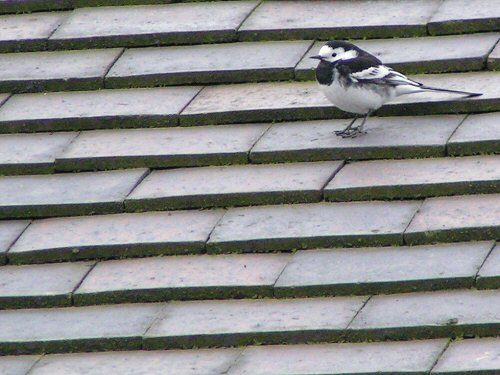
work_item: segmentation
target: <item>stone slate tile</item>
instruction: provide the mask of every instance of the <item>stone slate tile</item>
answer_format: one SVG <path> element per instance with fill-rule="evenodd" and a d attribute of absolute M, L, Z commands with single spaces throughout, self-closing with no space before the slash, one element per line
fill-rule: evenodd
<path fill-rule="evenodd" d="M 14 95 L 0 109 L 0 133 L 35 131 L 72 130 L 110 128 L 121 127 L 155 127 L 177 125 L 178 121 L 178 114 L 199 91 L 200 87 L 170 87 L 166 88 L 115 90 L 83 91 L 27 94 Z"/>
<path fill-rule="evenodd" d="M 54 13 L 44 13 L 26 14 L 8 15 L 0 16 L 0 52 L 29 51 L 43 50 L 46 49 L 47 39 L 64 20 L 68 14 L 64 12 Z M 15 1 L 18 8 L 17 11 L 18 13 L 24 2 Z M 0 11 L 4 8 L 7 1 L 3 0 L 0 5 Z"/>
<path fill-rule="evenodd" d="M 485 114 L 469 115 L 463 123 L 458 127 L 456 131 L 449 140 L 447 144 L 447 153 L 451 155 L 466 155 L 488 153 L 500 153 L 500 113 L 487 113 Z"/>
<path fill-rule="evenodd" d="M 473 287 L 476 274 L 493 246 L 493 242 L 480 242 L 478 243 L 463 243 L 428 246 L 345 249 L 326 249 L 302 251 L 296 252 L 276 283 L 276 295 L 283 297 L 332 295 L 373 294 L 430 290 L 448 288 Z"/>
<path fill-rule="evenodd" d="M 443 354 L 436 365 L 433 369 L 431 374 L 445 374 L 449 375 L 454 374 L 497 374 L 500 369 L 500 338 L 484 338 L 482 339 L 475 339 L 459 340 L 451 343 L 450 347 Z"/>
<path fill-rule="evenodd" d="M 247 163 L 249 150 L 268 128 L 270 124 L 247 124 L 245 125 L 211 126 L 184 128 L 144 129 L 110 130 L 88 131 L 81 133 L 64 152 L 56 158 L 56 169 L 65 171 L 144 167 L 155 168 L 237 164 Z"/>
<path fill-rule="evenodd" d="M 55 159 L 70 143 L 78 133 L 66 132 L 58 133 L 17 134 L 0 135 L 0 174 L 8 175 L 17 174 L 53 173 L 54 169 Z"/>
<path fill-rule="evenodd" d="M 125 202 L 126 211 L 145 210 L 157 210 L 187 208 L 202 208 L 218 206 L 241 206 L 261 204 L 297 203 L 306 202 L 319 202 L 322 198 L 322 189 L 329 180 L 342 166 L 344 162 L 335 161 L 331 162 L 275 164 L 193 168 L 188 168 L 154 171 L 139 184 L 127 198 Z"/>
<path fill-rule="evenodd" d="M 497 0 L 445 0 L 429 21 L 428 26 L 429 33 L 433 35 L 442 34 L 449 34 L 468 33 L 482 31 L 499 31 L 500 11 Z"/>
<path fill-rule="evenodd" d="M 340 297 L 328 299 L 318 298 L 281 300 L 273 299 L 173 302 L 168 304 L 162 316 L 153 324 L 144 337 L 144 348 L 148 350 L 160 348 L 219 346 L 237 346 L 259 342 L 263 344 L 280 343 L 285 342 L 289 344 L 297 342 L 327 340 L 338 338 L 365 301 L 366 297 Z"/>
<path fill-rule="evenodd" d="M 411 202 L 375 202 L 322 203 L 238 208 L 229 210 L 213 231 L 207 244 L 207 252 L 256 252 L 334 246 L 359 246 L 392 245 L 402 244 L 402 234 L 421 203 L 417 201 Z"/>
<path fill-rule="evenodd" d="M 322 374 L 341 375 L 354 374 L 427 374 L 446 345 L 446 340 L 435 340 L 400 342 L 324 344 L 256 346 L 246 348 L 236 363 L 227 374 L 232 375 L 242 375 L 247 374 L 262 375 Z"/>
<path fill-rule="evenodd" d="M 493 70 L 500 70 L 500 43 L 497 43 L 496 47 L 492 50 L 488 57 L 487 61 L 487 65 L 488 69 Z"/>
<path fill-rule="evenodd" d="M 60 48 L 69 49 L 76 48 L 153 45 L 166 44 L 185 44 L 236 41 L 236 30 L 247 16 L 257 5 L 257 1 L 221 1 L 212 3 L 152 5 L 115 7 L 84 8 L 75 10 L 62 26 L 49 38 L 49 48 Z"/>
<path fill-rule="evenodd" d="M 4 356 L 0 357 L 0 373 L 3 375 L 27 375 L 30 369 L 34 366 L 36 362 L 40 360 L 41 355 L 27 355 L 25 356 Z"/>
<path fill-rule="evenodd" d="M 43 262 L 95 258 L 111 258 L 182 253 L 199 253 L 204 251 L 206 241 L 212 229 L 221 218 L 223 211 L 189 211 L 161 212 L 134 214 L 122 214 L 82 217 L 43 219 L 35 221 L 9 251 L 9 259 L 11 263 L 39 263 Z"/>
<path fill-rule="evenodd" d="M 104 84 L 104 77 L 110 67 L 122 52 L 121 48 L 109 49 L 77 51 L 35 52 L 0 54 L 0 68 L 3 73 L 0 82 L 0 91 L 18 92 L 61 91 L 66 90 L 89 90 L 102 88 Z"/>
<path fill-rule="evenodd" d="M 54 375 L 58 374 L 71 375 L 99 375 L 106 374 L 135 375 L 139 374 L 158 375 L 219 375 L 225 373 L 238 356 L 241 349 L 229 349 L 170 350 L 166 351 L 137 351 L 90 353 L 60 354 L 46 355 L 31 372 L 32 375 Z"/>
<path fill-rule="evenodd" d="M 108 261 L 99 263 L 85 279 L 74 295 L 75 304 L 85 304 L 162 301 L 170 299 L 210 299 L 273 296 L 273 286 L 289 259 L 289 255 L 275 254 L 247 254 L 245 255 L 220 255 L 178 256 Z"/>
<path fill-rule="evenodd" d="M 465 116 L 445 115 L 438 116 L 370 118 L 366 125 L 367 134 L 357 138 L 345 139 L 335 136 L 334 131 L 343 129 L 347 124 L 347 120 L 324 120 L 273 124 L 270 128 L 251 150 L 250 156 L 251 162 L 262 163 L 298 161 L 329 160 L 334 159 L 370 159 L 445 156 L 445 148 L 446 142 L 457 127 L 463 120 Z"/>
<path fill-rule="evenodd" d="M 129 170 L 98 172 L 92 172 L 77 174 L 36 175 L 32 176 L 8 176 L 0 177 L 0 218 L 44 217 L 78 215 L 97 213 L 110 213 L 123 211 L 123 202 L 125 198 L 143 177 L 148 173 L 148 169 Z"/>
<path fill-rule="evenodd" d="M 348 329 L 348 339 L 359 339 L 363 340 L 380 339 L 386 340 L 393 339 L 432 338 L 441 337 L 472 336 L 493 336 L 498 335 L 500 323 L 500 314 L 498 307 L 500 300 L 500 291 L 456 290 L 454 291 L 446 291 L 373 296 L 368 302 L 350 325 Z"/>
<path fill-rule="evenodd" d="M 485 195 L 459 196 L 432 198 L 426 199 L 406 230 L 404 234 L 405 242 L 409 244 L 417 244 L 421 243 L 496 239 L 500 238 L 500 194 L 487 194 Z"/>
<path fill-rule="evenodd" d="M 381 59 L 384 64 L 406 74 L 413 73 L 426 73 L 453 72 L 477 70 L 482 70 L 487 56 L 500 37 L 499 33 L 475 34 L 452 36 L 395 39 L 352 40 L 354 44 Z M 295 69 L 297 79 L 315 80 L 314 70 L 318 64 L 318 60 L 310 59 L 309 56 L 316 55 L 325 42 L 321 41 L 314 44 Z M 469 48 L 462 48 L 466 43 Z"/>
<path fill-rule="evenodd" d="M 55 264 L 8 266 L 0 267 L 0 303 L 0 309 L 11 308 L 49 307 L 56 306 L 68 306 L 72 304 L 71 295 L 95 263 L 89 262 L 78 262 L 76 263 L 63 263 Z"/>
<path fill-rule="evenodd" d="M 18 238 L 21 234 L 27 227 L 31 222 L 27 220 L 19 220 L 17 221 L 0 221 L 0 265 L 6 263 L 6 257 L 5 255 L 9 248 Z"/>
<path fill-rule="evenodd" d="M 481 268 L 477 276 L 476 284 L 478 288 L 483 289 L 494 289 L 500 287 L 500 246 L 497 245 L 492 251 Z"/>
<path fill-rule="evenodd" d="M 337 38 L 365 38 L 426 35 L 426 23 L 439 6 L 439 1 L 403 1 L 395 3 L 387 0 L 377 2 L 376 7 L 383 9 L 391 9 L 391 12 L 373 12 L 374 5 L 370 1 L 364 0 L 356 2 L 338 2 L 332 8 L 331 1 L 267 1 L 262 3 L 243 24 L 239 31 L 240 37 L 245 40 L 309 38 L 314 39 L 329 39 L 333 34 Z M 412 7 L 412 12 L 408 12 L 408 7 Z"/>
<path fill-rule="evenodd" d="M 23 1 L 15 0 L 2 0 L 0 3 L 0 13 L 28 13 L 38 11 L 58 10 L 69 9 L 73 8 L 71 4 L 73 0 L 21 0 Z"/>
<path fill-rule="evenodd" d="M 325 188 L 324 193 L 326 199 L 336 201 L 407 198 L 416 198 L 432 196 L 467 194 L 494 193 L 500 191 L 500 155 L 493 155 L 489 156 L 471 156 L 467 157 L 397 160 L 363 161 L 347 164 Z"/>
<path fill-rule="evenodd" d="M 181 125 L 191 125 L 246 122 L 328 119 L 339 117 L 352 117 L 352 115 L 341 111 L 330 103 L 322 93 L 317 84 L 313 82 L 275 82 L 273 83 L 254 83 L 227 85 L 205 87 L 200 93 L 183 111 L 180 119 Z M 429 92 L 402 96 L 378 110 L 377 114 L 383 116 L 403 115 L 407 116 L 416 115 L 449 114 L 472 112 L 488 112 L 500 110 L 500 95 L 497 88 L 500 84 L 500 75 L 495 72 L 471 72 L 465 73 L 430 74 L 410 77 L 430 86 L 484 93 L 480 97 L 465 99 L 461 95 L 438 92 Z"/>
<path fill-rule="evenodd" d="M 294 78 L 294 68 L 311 45 L 313 41 L 284 41 L 282 42 L 247 42 L 186 46 L 177 46 L 160 48 L 156 47 L 137 49 L 128 49 L 113 66 L 106 77 L 106 87 L 113 88 L 156 86 L 163 85 L 258 81 L 277 80 L 289 80 Z"/>
<path fill-rule="evenodd" d="M 19 354 L 109 350 L 140 349 L 141 345 L 141 337 L 151 324 L 164 306 L 160 304 L 131 304 L 127 305 L 119 305 L 80 307 L 14 310 L 6 310 L 0 311 L 0 354 Z"/>
<path fill-rule="evenodd" d="M 340 111 L 332 106 L 320 91 L 315 83 L 307 82 L 276 82 L 272 83 L 256 83 L 210 86 L 205 87 L 193 101 L 182 111 L 180 121 L 182 125 L 218 124 L 222 123 L 255 122 L 309 119 L 314 118 L 329 118 L 341 115 Z"/>

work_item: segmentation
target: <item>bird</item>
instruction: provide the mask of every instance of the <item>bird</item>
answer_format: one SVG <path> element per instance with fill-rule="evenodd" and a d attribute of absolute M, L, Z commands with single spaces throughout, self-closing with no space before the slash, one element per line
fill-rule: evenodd
<path fill-rule="evenodd" d="M 320 48 L 318 55 L 310 56 L 310 58 L 320 60 L 315 70 L 316 79 L 327 99 L 340 109 L 355 115 L 354 119 L 342 130 L 334 132 L 336 135 L 345 138 L 353 138 L 366 133 L 362 128 L 370 115 L 386 103 L 399 96 L 409 94 L 432 91 L 459 94 L 467 98 L 483 95 L 481 93 L 477 93 L 432 87 L 413 80 L 385 65 L 377 57 L 349 42 L 332 40 L 328 42 Z M 354 127 L 355 122 L 363 115 L 362 123 Z"/>

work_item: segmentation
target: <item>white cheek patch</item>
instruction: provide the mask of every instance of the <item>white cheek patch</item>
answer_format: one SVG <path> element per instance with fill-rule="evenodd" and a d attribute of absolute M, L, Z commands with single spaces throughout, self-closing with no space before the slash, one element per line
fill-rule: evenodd
<path fill-rule="evenodd" d="M 350 50 L 343 53 L 338 56 L 338 59 L 345 60 L 353 59 L 357 57 L 358 57 L 358 52 L 355 50 Z"/>
<path fill-rule="evenodd" d="M 322 58 L 327 58 L 331 57 L 334 51 L 330 46 L 326 45 L 324 45 L 319 51 L 319 56 L 324 57 Z"/>

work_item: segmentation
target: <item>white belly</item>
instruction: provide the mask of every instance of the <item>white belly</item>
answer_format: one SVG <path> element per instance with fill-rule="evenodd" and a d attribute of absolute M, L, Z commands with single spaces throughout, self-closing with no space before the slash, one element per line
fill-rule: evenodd
<path fill-rule="evenodd" d="M 379 108 L 393 97 L 395 94 L 387 93 L 380 93 L 365 87 L 356 87 L 352 86 L 348 87 L 344 87 L 338 84 L 339 83 L 335 80 L 330 86 L 320 85 L 323 92 L 328 99 L 337 107 L 344 111 L 359 114 L 366 114 Z"/>

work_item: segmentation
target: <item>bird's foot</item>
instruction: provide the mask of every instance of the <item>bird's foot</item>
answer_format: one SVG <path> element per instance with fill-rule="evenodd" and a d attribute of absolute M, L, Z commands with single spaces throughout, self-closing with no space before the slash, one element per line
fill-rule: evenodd
<path fill-rule="evenodd" d="M 363 134 L 366 134 L 367 132 L 362 130 L 362 128 L 358 127 L 354 127 L 352 128 L 346 129 L 339 131 L 335 131 L 335 135 L 340 136 L 343 138 L 355 138 Z"/>

